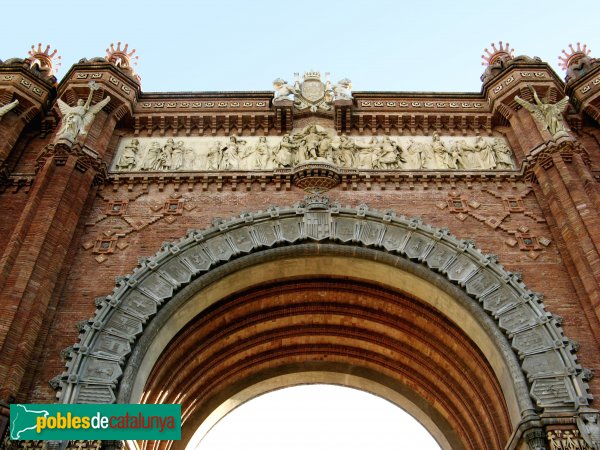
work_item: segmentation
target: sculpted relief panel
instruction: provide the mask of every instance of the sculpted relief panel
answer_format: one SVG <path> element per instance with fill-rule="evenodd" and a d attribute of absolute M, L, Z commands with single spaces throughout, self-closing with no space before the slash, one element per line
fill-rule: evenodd
<path fill-rule="evenodd" d="M 128 138 L 121 139 L 112 168 L 116 172 L 226 171 L 251 170 L 269 170 L 292 167 L 309 162 L 327 162 L 345 168 L 369 170 L 514 170 L 512 151 L 502 137 L 442 137 L 436 132 L 432 136 L 404 137 L 349 137 L 345 135 L 336 135 L 334 131 L 315 125 L 310 125 L 303 129 L 280 137 L 236 137 Z"/>

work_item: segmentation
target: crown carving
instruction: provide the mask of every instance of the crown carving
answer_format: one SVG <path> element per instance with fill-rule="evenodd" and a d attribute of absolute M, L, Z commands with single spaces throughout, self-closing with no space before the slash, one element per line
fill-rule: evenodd
<path fill-rule="evenodd" d="M 54 75 L 57 72 L 58 68 L 61 64 L 60 62 L 61 56 L 57 56 L 58 50 L 55 49 L 51 54 L 50 51 L 50 45 L 46 46 L 45 50 L 42 50 L 42 44 L 38 42 L 37 48 L 33 44 L 28 53 L 31 58 L 30 69 L 37 65 L 40 71 L 47 72 L 48 76 Z"/>
<path fill-rule="evenodd" d="M 125 69 L 132 69 L 133 71 L 132 65 L 137 65 L 138 56 L 133 56 L 136 50 L 134 49 L 128 53 L 128 46 L 127 42 L 121 50 L 121 42 L 118 42 L 116 49 L 113 43 L 110 44 L 110 48 L 106 48 L 106 60 L 110 62 L 116 66 Z"/>
<path fill-rule="evenodd" d="M 493 50 L 491 53 L 488 48 L 485 48 L 486 55 L 481 55 L 483 60 L 482 65 L 486 66 L 491 65 L 495 63 L 499 60 L 505 61 L 513 59 L 514 49 L 511 49 L 509 43 L 503 44 L 503 42 L 499 41 L 497 48 L 495 43 L 490 44 Z"/>
<path fill-rule="evenodd" d="M 304 80 L 314 79 L 319 80 L 321 79 L 321 75 L 319 71 L 308 71 L 304 73 Z"/>
<path fill-rule="evenodd" d="M 562 69 L 566 71 L 570 65 L 575 63 L 584 57 L 590 54 L 591 50 L 587 48 L 587 44 L 583 44 L 583 47 L 578 41 L 576 50 L 571 43 L 569 45 L 570 50 L 568 53 L 565 49 L 561 50 L 564 56 L 558 56 L 559 61 L 559 65 Z"/>

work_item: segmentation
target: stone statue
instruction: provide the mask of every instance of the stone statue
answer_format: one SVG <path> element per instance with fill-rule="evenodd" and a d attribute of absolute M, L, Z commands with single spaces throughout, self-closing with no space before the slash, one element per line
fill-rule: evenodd
<path fill-rule="evenodd" d="M 195 165 L 196 159 L 196 154 L 193 148 L 189 147 L 184 148 L 183 163 L 183 168 L 193 170 Z"/>
<path fill-rule="evenodd" d="M 449 169 L 460 169 L 465 168 L 460 152 L 458 145 L 455 141 L 451 147 L 449 151 L 449 155 L 447 160 Z"/>
<path fill-rule="evenodd" d="M 271 159 L 272 163 L 275 168 L 289 167 L 293 165 L 294 157 L 295 153 L 299 146 L 300 145 L 292 143 L 289 133 L 283 136 L 281 141 L 272 154 Z"/>
<path fill-rule="evenodd" d="M 209 148 L 207 158 L 207 170 L 217 170 L 220 168 L 222 156 L 222 149 L 221 145 L 218 141 L 214 141 Z"/>
<path fill-rule="evenodd" d="M 219 169 L 231 170 L 232 169 L 236 170 L 239 169 L 240 150 L 242 145 L 246 145 L 246 141 L 238 140 L 236 136 L 231 136 L 229 142 L 222 147 L 221 152 L 221 161 L 219 167 Z"/>
<path fill-rule="evenodd" d="M 518 96 L 515 96 L 515 101 L 528 110 L 534 117 L 537 121 L 543 125 L 543 129 L 546 129 L 554 136 L 560 133 L 566 133 L 566 129 L 563 121 L 562 114 L 565 110 L 569 101 L 568 95 L 561 100 L 554 104 L 548 103 L 547 99 L 543 103 L 539 98 L 535 90 L 532 86 L 529 86 L 535 100 L 535 104 L 530 103 L 527 101 L 522 99 Z"/>
<path fill-rule="evenodd" d="M 374 166 L 377 165 L 377 161 L 376 154 L 381 151 L 380 148 L 380 143 L 377 137 L 372 137 L 370 141 L 366 144 L 357 142 L 356 144 L 357 152 L 355 162 L 357 168 L 362 169 L 373 169 Z"/>
<path fill-rule="evenodd" d="M 293 97 L 296 93 L 297 89 L 293 86 L 288 84 L 288 82 L 280 78 L 273 81 L 273 87 L 275 92 L 275 96 L 273 100 L 274 102 L 284 100 L 293 100 L 292 96 Z"/>
<path fill-rule="evenodd" d="M 333 93 L 333 100 L 352 100 L 352 94 L 351 90 L 352 88 L 352 84 L 350 80 L 345 77 L 332 87 Z"/>
<path fill-rule="evenodd" d="M 327 132 L 317 125 L 309 125 L 299 133 L 295 134 L 292 138 L 295 143 L 299 143 L 298 163 L 301 163 L 307 160 L 316 160 L 319 156 L 324 158 L 331 147 L 331 140 Z"/>
<path fill-rule="evenodd" d="M 244 153 L 239 159 L 241 160 L 246 159 L 245 169 L 266 169 L 268 163 L 270 158 L 270 150 L 267 143 L 265 136 L 259 138 L 259 141 L 254 148 L 248 147 Z"/>
<path fill-rule="evenodd" d="M 481 162 L 481 168 L 489 170 L 496 168 L 496 160 L 495 153 L 491 145 L 480 136 L 477 136 L 475 144 L 475 147 L 479 153 L 479 157 Z"/>
<path fill-rule="evenodd" d="M 410 170 L 420 170 L 422 167 L 421 152 L 422 154 L 422 147 L 421 143 L 415 142 L 410 138 L 409 144 L 406 150 L 405 158 L 406 162 L 403 168 Z"/>
<path fill-rule="evenodd" d="M 340 137 L 340 141 L 338 147 L 337 159 L 336 163 L 343 167 L 353 167 L 355 164 L 355 156 L 357 148 L 354 142 L 350 139 L 343 133 Z"/>
<path fill-rule="evenodd" d="M 19 104 L 19 101 L 18 100 L 14 100 L 14 101 L 7 104 L 1 107 L 0 108 L 0 119 L 8 112 L 14 108 Z"/>
<path fill-rule="evenodd" d="M 377 151 L 376 156 L 374 159 L 374 169 L 396 169 L 400 168 L 401 164 L 406 162 L 402 156 L 402 150 L 399 144 L 393 141 L 387 136 L 385 136 Z"/>
<path fill-rule="evenodd" d="M 438 168 L 434 151 L 432 144 L 426 143 L 421 143 L 421 167 L 424 169 L 434 169 Z"/>
<path fill-rule="evenodd" d="M 579 429 L 582 437 L 591 449 L 596 450 L 600 450 L 600 428 L 599 413 L 590 411 L 582 413 L 578 416 L 577 423 Z"/>
<path fill-rule="evenodd" d="M 100 88 L 94 81 L 89 82 L 90 92 L 86 102 L 79 98 L 76 106 L 72 107 L 60 99 L 56 100 L 63 116 L 62 121 L 62 126 L 56 136 L 65 139 L 74 142 L 78 136 L 87 134 L 87 130 L 93 121 L 97 113 L 110 102 L 111 98 L 108 96 L 98 103 L 92 106 L 91 103 L 94 91 Z"/>
<path fill-rule="evenodd" d="M 154 141 L 149 148 L 145 159 L 141 169 L 144 170 L 156 170 L 160 166 L 159 161 L 159 157 L 162 149 L 158 142 Z"/>
<path fill-rule="evenodd" d="M 169 138 L 166 143 L 162 148 L 157 161 L 156 165 L 158 170 L 168 170 L 172 168 L 172 160 L 173 152 L 175 147 L 175 143 L 173 139 Z"/>
<path fill-rule="evenodd" d="M 513 169 L 512 152 L 508 146 L 504 143 L 502 139 L 496 138 L 493 142 L 492 147 L 494 151 L 496 160 L 496 169 Z"/>
<path fill-rule="evenodd" d="M 459 140 L 457 143 L 457 147 L 461 156 L 462 165 L 464 169 L 482 169 L 483 167 L 481 159 L 479 153 L 479 148 L 470 145 L 464 140 Z"/>
<path fill-rule="evenodd" d="M 432 136 L 432 148 L 434 156 L 436 168 L 441 169 L 447 169 L 452 168 L 453 162 L 451 155 L 446 146 L 442 141 L 438 133 L 434 132 Z"/>
<path fill-rule="evenodd" d="M 139 150 L 139 139 L 132 139 L 130 143 L 124 147 L 124 149 L 116 166 L 118 170 L 132 170 L 136 167 L 137 163 L 137 157 Z"/>
<path fill-rule="evenodd" d="M 175 145 L 172 150 L 171 159 L 171 170 L 177 170 L 183 167 L 184 163 L 184 141 L 178 141 Z"/>

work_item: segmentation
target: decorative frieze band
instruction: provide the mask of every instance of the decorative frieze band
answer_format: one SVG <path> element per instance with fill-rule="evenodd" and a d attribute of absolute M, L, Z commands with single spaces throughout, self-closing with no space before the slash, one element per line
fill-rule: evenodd
<path fill-rule="evenodd" d="M 196 137 L 158 138 L 142 137 L 121 139 L 111 168 L 113 172 L 168 172 L 273 170 L 283 168 L 289 168 L 312 161 L 326 162 L 345 168 L 368 170 L 514 170 L 513 153 L 503 137 L 442 137 L 436 132 L 432 136 L 400 137 L 350 137 L 316 126 L 309 126 L 301 130 L 279 137 L 274 136 L 248 137 Z"/>

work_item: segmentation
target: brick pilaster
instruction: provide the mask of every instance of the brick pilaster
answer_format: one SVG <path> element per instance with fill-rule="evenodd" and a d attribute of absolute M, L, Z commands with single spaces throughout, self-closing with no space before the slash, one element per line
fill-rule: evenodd
<path fill-rule="evenodd" d="M 58 93 L 68 104 L 88 95 L 87 84 L 91 78 L 102 87 L 95 92 L 94 103 L 110 94 L 112 100 L 105 110 L 98 113 L 86 138 L 72 144 L 59 139 L 48 145 L 38 160 L 38 171 L 30 193 L 30 199 L 22 214 L 0 261 L 0 289 L 3 293 L 3 300 L 0 306 L 0 399 L 9 400 L 18 399 L 27 367 L 31 364 L 37 341 L 52 316 L 48 310 L 59 296 L 56 290 L 60 283 L 59 276 L 70 263 L 67 256 L 89 197 L 94 195 L 96 181 L 105 175 L 106 164 L 103 160 L 109 140 L 119 119 L 132 110 L 140 86 L 109 63 L 78 64 L 69 71 Z"/>
<path fill-rule="evenodd" d="M 575 155 L 572 162 L 567 163 L 559 152 L 554 152 L 546 160 L 535 165 L 533 171 L 538 181 L 545 200 L 556 223 L 561 236 L 565 244 L 563 248 L 568 252 L 570 262 L 573 266 L 588 299 L 587 303 L 582 301 L 582 309 L 596 337 L 600 342 L 600 214 L 596 206 L 596 199 L 588 194 L 581 173 L 588 172 L 579 155 Z"/>

